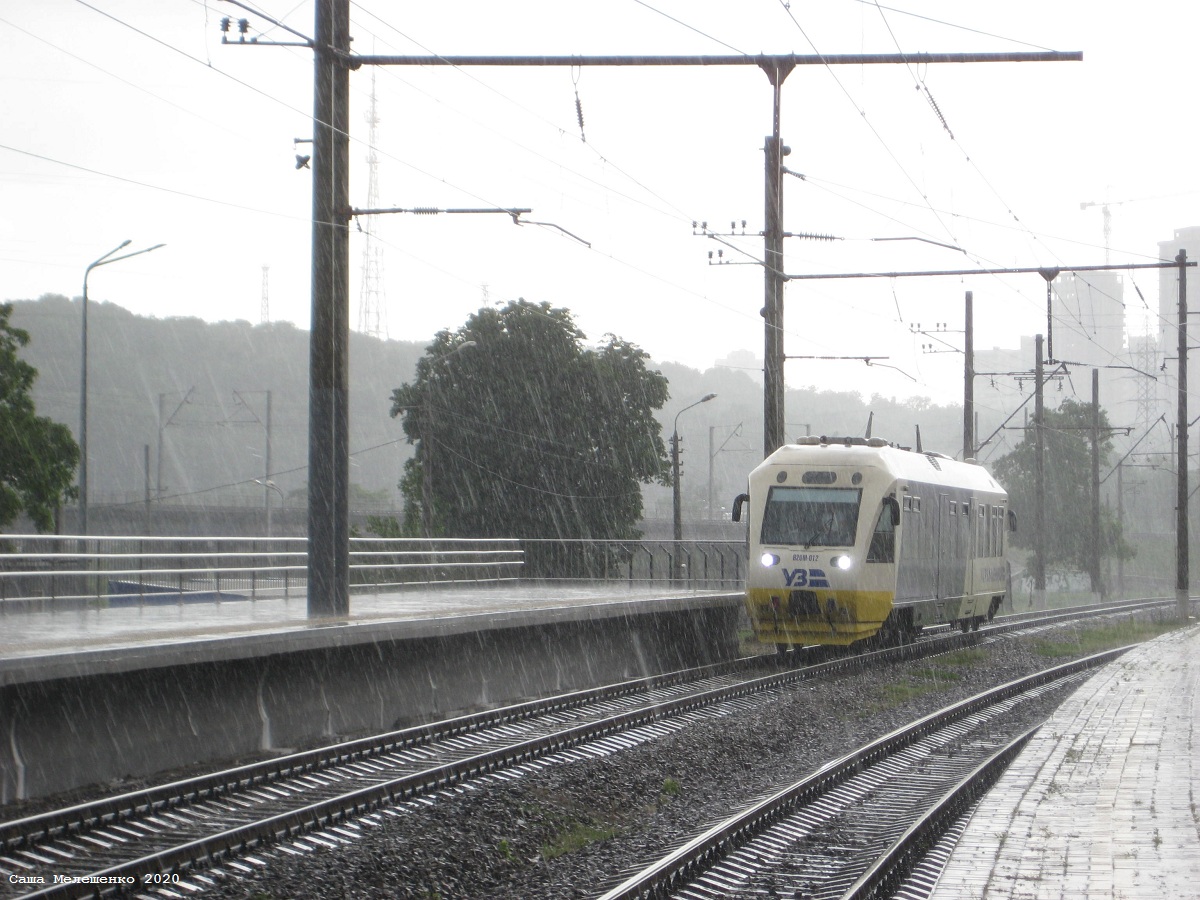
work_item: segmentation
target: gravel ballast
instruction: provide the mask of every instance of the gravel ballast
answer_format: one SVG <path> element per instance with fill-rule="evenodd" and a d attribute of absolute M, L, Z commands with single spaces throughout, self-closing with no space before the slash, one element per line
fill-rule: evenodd
<path fill-rule="evenodd" d="M 802 777 L 820 765 L 925 714 L 1005 682 L 1087 654 L 1082 649 L 1052 658 L 1039 648 L 1053 640 L 1069 651 L 1088 624 L 1023 638 L 1007 638 L 973 650 L 795 686 L 721 716 L 708 717 L 668 735 L 610 755 L 541 767 L 506 782 L 498 780 L 437 797 L 432 803 L 405 804 L 380 817 L 378 827 L 363 827 L 363 838 L 339 849 L 294 856 L 274 850 L 251 875 L 227 877 L 209 896 L 279 900 L 286 898 L 576 898 L 593 896 L 735 810 Z M 1045 719 L 1072 689 L 1065 687 L 1010 712 L 1027 728 Z"/>

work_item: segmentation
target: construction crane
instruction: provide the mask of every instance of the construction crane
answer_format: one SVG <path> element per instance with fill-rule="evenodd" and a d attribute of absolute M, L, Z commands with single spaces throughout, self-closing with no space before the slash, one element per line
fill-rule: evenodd
<path fill-rule="evenodd" d="M 1110 252 L 1112 217 L 1110 207 L 1120 205 L 1127 201 L 1101 201 L 1097 202 L 1083 202 L 1079 205 L 1082 211 L 1094 206 L 1100 206 L 1102 211 L 1105 254 L 1105 265 L 1110 264 Z"/>

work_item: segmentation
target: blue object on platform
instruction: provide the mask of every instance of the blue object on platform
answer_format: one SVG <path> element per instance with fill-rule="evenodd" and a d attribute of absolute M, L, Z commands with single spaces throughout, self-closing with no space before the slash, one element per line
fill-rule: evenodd
<path fill-rule="evenodd" d="M 143 605 L 167 605 L 189 603 L 243 601 L 250 598 L 241 594 L 219 591 L 181 591 L 175 587 L 111 580 L 107 583 L 109 596 L 105 598 L 109 607 L 119 607 Z"/>

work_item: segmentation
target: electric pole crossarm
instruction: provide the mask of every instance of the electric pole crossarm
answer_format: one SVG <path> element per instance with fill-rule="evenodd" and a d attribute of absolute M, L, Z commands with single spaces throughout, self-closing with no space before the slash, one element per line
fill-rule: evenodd
<path fill-rule="evenodd" d="M 1011 267 L 1010 268 L 907 271 L 842 273 L 810 274 L 786 274 L 781 276 L 790 281 L 834 279 L 885 278 L 938 276 L 1002 275 L 1009 274 L 1043 274 L 1046 270 L 1042 267 Z M 1062 266 L 1059 272 L 1080 272 L 1149 269 L 1175 269 L 1180 266 L 1176 261 L 1156 263 L 1074 266 Z M 1186 262 L 1185 266 L 1194 267 L 1197 262 Z"/>
<path fill-rule="evenodd" d="M 504 214 L 515 218 L 523 214 L 531 213 L 532 209 L 526 208 L 439 208 L 425 207 L 403 208 L 390 207 L 392 208 L 369 208 L 365 209 L 351 208 L 350 217 L 405 213 L 419 215 L 458 214 Z"/>
<path fill-rule="evenodd" d="M 777 55 L 698 55 L 673 56 L 669 55 L 539 56 L 408 56 L 368 55 L 354 56 L 350 62 L 353 67 L 364 65 L 405 66 L 531 66 L 554 67 L 611 66 L 729 66 L 752 65 L 768 70 L 782 70 L 797 66 L 858 65 L 922 65 L 940 63 L 974 63 L 1049 62 L 1082 61 L 1082 51 L 1036 51 L 1007 53 L 927 53 L 905 54 Z"/>
<path fill-rule="evenodd" d="M 257 46 L 301 46 L 311 48 L 315 46 L 315 42 L 306 35 L 248 5 L 237 0 L 223 0 L 268 22 L 300 39 L 300 42 L 279 42 L 273 41 L 267 42 L 254 39 L 248 41 L 228 41 L 223 34 L 222 43 L 232 46 L 248 43 Z M 228 20 L 223 20 L 222 25 L 223 33 L 228 27 Z"/>

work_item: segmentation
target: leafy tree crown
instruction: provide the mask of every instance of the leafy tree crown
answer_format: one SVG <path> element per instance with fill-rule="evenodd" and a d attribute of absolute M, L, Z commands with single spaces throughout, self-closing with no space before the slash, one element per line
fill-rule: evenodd
<path fill-rule="evenodd" d="M 640 483 L 667 483 L 670 468 L 655 412 L 667 401 L 669 384 L 659 372 L 646 370 L 647 354 L 635 345 L 608 334 L 598 347 L 588 347 L 568 310 L 519 299 L 502 308 L 482 308 L 455 332 L 440 331 L 417 366 L 415 380 L 393 390 L 391 414 L 402 418 L 405 435 L 419 447 L 416 457 L 408 462 L 401 487 L 405 497 L 406 531 L 417 534 L 423 500 L 429 496 L 436 533 L 475 537 L 632 538 L 642 510 Z"/>
<path fill-rule="evenodd" d="M 37 376 L 37 369 L 20 358 L 19 351 L 29 343 L 29 333 L 10 324 L 12 304 L 0 304 L 0 527 L 8 525 L 22 512 L 26 513 L 39 531 L 51 531 L 54 526 L 54 511 L 64 500 L 76 496 L 72 483 L 79 456 L 79 449 L 67 427 L 37 415 L 31 392 Z"/>

